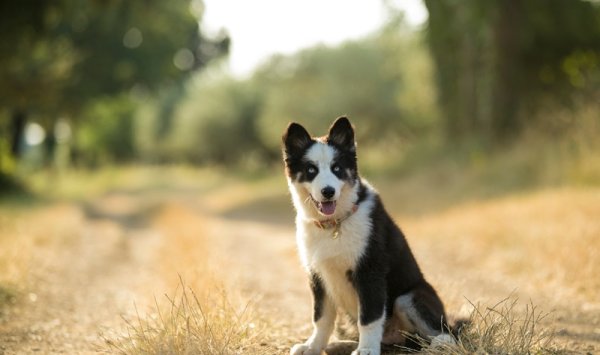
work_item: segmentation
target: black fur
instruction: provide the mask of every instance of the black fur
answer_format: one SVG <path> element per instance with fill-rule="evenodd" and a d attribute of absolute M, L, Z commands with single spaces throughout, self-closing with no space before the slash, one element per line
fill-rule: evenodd
<path fill-rule="evenodd" d="M 311 166 L 316 169 L 316 167 L 309 162 L 305 161 L 304 157 L 305 153 L 316 141 L 312 139 L 306 130 L 300 125 L 296 123 L 290 123 L 283 136 L 282 139 L 284 147 L 283 153 L 287 175 L 294 180 L 302 182 L 307 181 L 312 181 L 317 174 L 318 168 L 315 173 L 308 172 Z"/>
<path fill-rule="evenodd" d="M 421 316 L 431 328 L 440 331 L 446 331 L 450 329 L 446 318 L 443 304 L 432 286 L 424 280 L 424 281 L 413 289 L 413 302 L 415 307 Z"/>
<path fill-rule="evenodd" d="M 371 213 L 372 227 L 368 245 L 355 270 L 352 274 L 353 284 L 357 290 L 361 307 L 361 325 L 377 319 L 375 309 L 385 302 L 386 315 L 389 319 L 393 314 L 393 308 L 396 298 L 409 292 L 413 292 L 413 304 L 431 329 L 441 330 L 445 323 L 444 308 L 435 291 L 425 280 L 403 234 L 386 211 L 379 196 L 374 195 L 375 204 Z M 362 310 L 363 305 L 369 305 L 367 315 Z M 360 291 L 365 288 L 364 283 L 370 287 L 370 292 Z M 381 295 L 386 295 L 383 299 Z"/>
<path fill-rule="evenodd" d="M 359 181 L 359 185 L 358 196 L 357 201 L 355 202 L 357 205 L 361 203 L 366 199 L 368 190 L 367 190 L 366 186 L 361 182 L 363 181 Z"/>
<path fill-rule="evenodd" d="M 350 122 L 346 117 L 342 116 L 337 119 L 332 125 L 329 130 L 327 138 L 327 143 L 337 148 L 341 151 L 356 151 L 355 145 L 354 134 L 354 130 Z"/>
<path fill-rule="evenodd" d="M 313 319 L 315 323 L 321 318 L 323 311 L 323 305 L 325 297 L 325 290 L 322 284 L 321 280 L 317 274 L 313 272 L 310 276 L 310 287 L 312 292 L 313 298 Z"/>
<path fill-rule="evenodd" d="M 358 179 L 358 171 L 356 151 L 356 146 L 354 138 L 354 131 L 352 126 L 346 117 L 339 117 L 334 123 L 330 129 L 326 140 L 327 144 L 335 148 L 336 148 L 336 155 L 334 164 L 341 168 L 339 173 L 333 172 L 337 177 L 343 180 L 349 181 L 352 183 Z"/>
<path fill-rule="evenodd" d="M 356 269 L 352 274 L 352 284 L 357 292 L 359 300 L 359 320 L 361 325 L 367 325 L 374 321 L 380 319 L 385 310 L 386 294 L 386 286 L 385 273 L 380 270 L 382 266 L 377 258 L 363 258 L 360 261 Z M 369 243 L 368 250 L 375 244 Z"/>

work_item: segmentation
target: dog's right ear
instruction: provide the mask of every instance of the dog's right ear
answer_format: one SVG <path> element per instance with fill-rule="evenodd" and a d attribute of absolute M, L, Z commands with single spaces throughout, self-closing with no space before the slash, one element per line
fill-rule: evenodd
<path fill-rule="evenodd" d="M 297 123 L 293 122 L 288 125 L 288 126 L 282 138 L 284 146 L 284 151 L 286 155 L 291 155 L 303 152 L 313 141 L 311 137 L 304 127 Z"/>

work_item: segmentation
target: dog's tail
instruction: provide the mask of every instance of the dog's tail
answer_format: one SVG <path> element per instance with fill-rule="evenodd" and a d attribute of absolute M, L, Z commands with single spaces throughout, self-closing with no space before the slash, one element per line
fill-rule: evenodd
<path fill-rule="evenodd" d="M 459 319 L 455 319 L 451 326 L 449 326 L 449 330 L 451 335 L 456 339 L 458 340 L 462 334 L 463 330 L 467 329 L 471 324 L 472 322 L 470 319 L 466 318 L 457 318 Z"/>

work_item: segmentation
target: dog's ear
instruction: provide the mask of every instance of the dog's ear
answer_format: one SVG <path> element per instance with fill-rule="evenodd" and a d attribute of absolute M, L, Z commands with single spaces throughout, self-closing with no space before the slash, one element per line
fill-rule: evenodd
<path fill-rule="evenodd" d="M 345 149 L 354 150 L 356 149 L 354 134 L 354 130 L 350 122 L 347 117 L 342 116 L 342 117 L 337 118 L 330 128 L 327 138 L 327 142 L 341 147 Z"/>
<path fill-rule="evenodd" d="M 292 122 L 288 126 L 282 138 L 284 146 L 284 153 L 287 155 L 291 155 L 299 153 L 305 150 L 313 141 L 311 137 L 304 127 L 298 123 Z"/>

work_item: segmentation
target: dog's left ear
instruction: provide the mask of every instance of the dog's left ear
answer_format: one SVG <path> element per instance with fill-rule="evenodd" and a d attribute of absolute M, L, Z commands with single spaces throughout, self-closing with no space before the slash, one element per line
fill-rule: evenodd
<path fill-rule="evenodd" d="M 347 149 L 354 151 L 356 148 L 354 134 L 354 130 L 350 122 L 347 117 L 342 116 L 342 117 L 337 118 L 330 128 L 327 138 L 327 142 L 341 147 Z"/>

